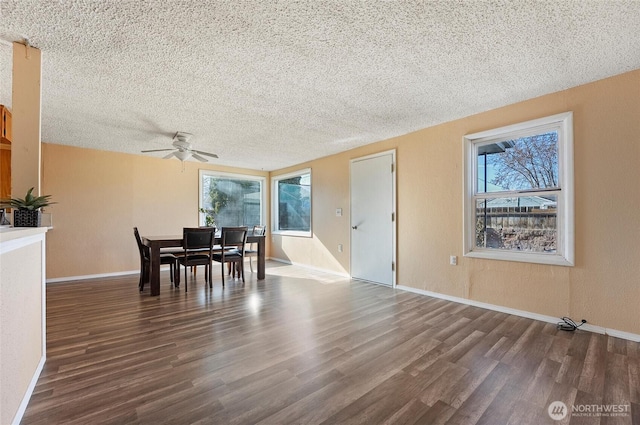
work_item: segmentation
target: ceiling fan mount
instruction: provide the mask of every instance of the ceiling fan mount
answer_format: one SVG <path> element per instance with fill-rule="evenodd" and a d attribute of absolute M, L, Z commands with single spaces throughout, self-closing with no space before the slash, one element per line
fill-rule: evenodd
<path fill-rule="evenodd" d="M 208 156 L 214 158 L 218 158 L 218 155 L 193 149 L 190 140 L 193 136 L 193 134 L 179 131 L 173 136 L 172 143 L 173 148 L 162 149 L 144 150 L 140 151 L 143 153 L 169 151 L 173 151 L 162 158 L 165 159 L 169 159 L 175 157 L 183 162 L 192 157 L 197 160 L 203 162 L 209 162 L 204 156 Z"/>

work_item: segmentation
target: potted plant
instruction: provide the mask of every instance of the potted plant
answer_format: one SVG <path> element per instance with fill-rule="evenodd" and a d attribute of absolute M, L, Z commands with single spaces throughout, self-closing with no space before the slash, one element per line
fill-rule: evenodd
<path fill-rule="evenodd" d="M 24 199 L 16 198 L 1 200 L 2 206 L 14 208 L 14 214 L 13 227 L 39 227 L 41 220 L 41 209 L 55 203 L 48 200 L 52 195 L 35 196 L 31 193 L 34 189 L 32 186 L 28 191 Z"/>
<path fill-rule="evenodd" d="M 215 227 L 215 221 L 213 213 L 213 210 L 205 209 L 200 207 L 199 212 L 203 214 L 204 214 L 205 224 L 206 227 Z"/>

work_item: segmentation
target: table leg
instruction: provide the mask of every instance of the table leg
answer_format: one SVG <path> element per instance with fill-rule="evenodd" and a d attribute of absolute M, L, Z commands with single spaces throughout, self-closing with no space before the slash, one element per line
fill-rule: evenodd
<path fill-rule="evenodd" d="M 158 296 L 160 293 L 160 249 L 159 244 L 151 243 L 150 250 L 150 280 L 151 296 Z"/>
<path fill-rule="evenodd" d="M 266 244 L 265 242 L 266 238 L 259 238 L 258 243 L 258 251 L 257 262 L 258 280 L 265 280 L 265 270 Z"/>

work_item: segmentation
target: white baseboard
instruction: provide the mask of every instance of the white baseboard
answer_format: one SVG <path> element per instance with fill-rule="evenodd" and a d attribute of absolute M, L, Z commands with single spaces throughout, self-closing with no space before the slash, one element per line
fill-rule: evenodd
<path fill-rule="evenodd" d="M 415 293 L 454 302 L 473 306 L 514 315 L 531 319 L 555 324 L 562 320 L 559 318 L 540 314 L 487 303 L 472 300 L 448 295 L 399 285 L 394 288 L 410 292 Z M 640 335 L 594 325 L 586 323 L 580 327 L 580 329 L 596 333 L 608 335 L 636 342 L 640 342 Z"/>
<path fill-rule="evenodd" d="M 83 280 L 113 277 L 126 276 L 128 275 L 139 274 L 141 270 L 137 270 L 116 272 L 96 274 L 86 275 L 72 276 L 57 278 L 46 279 L 46 284 Z M 170 266 L 166 265 L 161 266 L 161 271 L 165 271 L 170 270 Z"/>
<path fill-rule="evenodd" d="M 137 270 L 116 272 L 96 274 L 86 275 L 72 276 L 57 278 L 46 279 L 46 284 L 83 280 L 113 277 L 125 276 L 135 274 L 139 274 L 141 270 Z M 161 266 L 161 271 L 166 271 L 170 269 L 170 266 L 166 265 Z"/>
<path fill-rule="evenodd" d="M 12 425 L 19 425 L 25 412 L 38 380 L 43 369 L 44 365 L 46 361 L 46 355 L 43 355 L 40 360 L 32 378 L 15 415 L 12 422 Z"/>
<path fill-rule="evenodd" d="M 310 266 L 306 264 L 298 263 L 283 259 L 271 257 L 268 257 L 267 259 L 286 264 L 296 266 L 310 270 L 325 273 L 342 277 L 346 278 L 350 278 L 350 275 L 347 273 L 342 273 L 327 269 L 319 268 Z"/>
<path fill-rule="evenodd" d="M 60 278 L 55 278 L 47 279 L 46 282 L 47 284 L 52 283 L 66 282 L 80 280 L 94 279 L 99 278 L 114 277 L 125 276 L 135 274 L 139 274 L 141 270 L 137 269 L 139 270 L 117 272 L 97 274 L 64 277 Z M 164 265 L 166 266 L 161 266 L 161 271 L 169 270 L 169 265 Z"/>
<path fill-rule="evenodd" d="M 108 273 L 96 274 L 75 276 L 71 276 L 59 278 L 55 278 L 47 279 L 46 282 L 47 284 L 52 283 L 67 282 L 71 281 L 92 279 L 110 277 L 115 277 L 128 275 L 135 274 L 139 274 L 141 270 L 136 270 L 134 271 L 128 271 Z"/>

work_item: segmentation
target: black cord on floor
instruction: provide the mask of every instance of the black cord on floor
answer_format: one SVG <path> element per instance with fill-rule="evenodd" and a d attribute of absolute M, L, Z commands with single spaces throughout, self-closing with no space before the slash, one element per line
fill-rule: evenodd
<path fill-rule="evenodd" d="M 574 331 L 587 322 L 584 318 L 581 322 L 582 323 L 578 324 L 570 318 L 568 317 L 561 317 L 562 321 L 557 323 L 557 329 L 565 331 Z"/>

